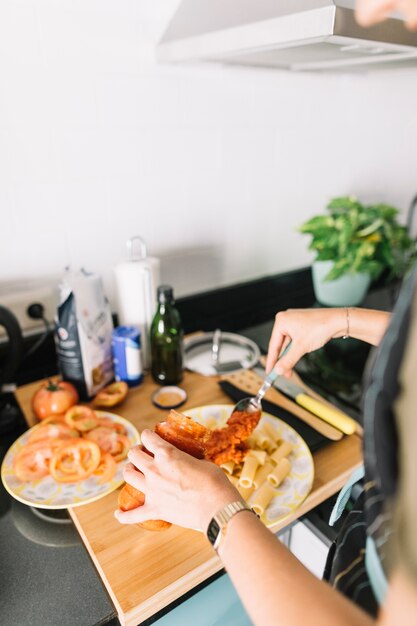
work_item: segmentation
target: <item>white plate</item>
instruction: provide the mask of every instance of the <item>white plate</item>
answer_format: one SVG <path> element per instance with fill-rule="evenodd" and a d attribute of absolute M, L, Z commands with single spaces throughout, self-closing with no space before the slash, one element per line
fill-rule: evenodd
<path fill-rule="evenodd" d="M 263 412 L 258 428 L 267 420 L 277 430 L 280 438 L 292 443 L 293 449 L 289 457 L 291 464 L 291 469 L 289 474 L 277 489 L 277 494 L 270 503 L 262 519 L 266 526 L 272 526 L 278 521 L 292 514 L 304 501 L 311 489 L 314 477 L 314 464 L 310 449 L 300 435 L 290 426 L 278 418 Z M 218 423 L 218 427 L 224 426 L 233 408 L 233 405 L 206 405 L 185 411 L 186 415 L 203 424 L 214 417 Z"/>
<path fill-rule="evenodd" d="M 123 468 L 127 461 L 126 459 L 118 463 L 116 473 L 112 480 L 103 484 L 99 483 L 96 477 L 92 476 L 85 480 L 77 483 L 58 483 L 49 475 L 39 480 L 30 482 L 22 482 L 15 476 L 13 468 L 13 458 L 27 442 L 31 432 L 42 425 L 38 424 L 27 431 L 14 442 L 4 457 L 1 469 L 1 479 L 6 490 L 16 499 L 23 503 L 37 508 L 50 509 L 61 509 L 78 506 L 92 502 L 110 493 L 123 484 Z M 140 437 L 138 432 L 131 422 L 117 415 L 104 411 L 96 411 L 97 417 L 106 417 L 125 426 L 128 438 L 132 446 L 140 442 Z"/>

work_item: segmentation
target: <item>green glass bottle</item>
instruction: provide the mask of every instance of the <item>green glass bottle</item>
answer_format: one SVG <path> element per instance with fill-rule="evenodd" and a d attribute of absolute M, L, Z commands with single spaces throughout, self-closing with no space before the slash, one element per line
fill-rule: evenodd
<path fill-rule="evenodd" d="M 157 290 L 158 307 L 152 322 L 150 334 L 152 364 L 151 369 L 152 375 L 155 381 L 163 385 L 174 385 L 181 381 L 183 374 L 183 332 L 180 315 L 175 306 L 172 286 L 166 285 L 160 285 Z"/>

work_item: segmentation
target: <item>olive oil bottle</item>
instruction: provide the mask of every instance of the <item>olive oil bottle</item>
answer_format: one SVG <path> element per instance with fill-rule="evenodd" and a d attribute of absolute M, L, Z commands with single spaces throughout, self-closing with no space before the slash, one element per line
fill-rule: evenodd
<path fill-rule="evenodd" d="M 152 361 L 151 368 L 152 375 L 155 381 L 163 385 L 172 385 L 180 382 L 183 375 L 183 332 L 180 315 L 175 306 L 173 291 L 172 287 L 168 285 L 160 285 L 157 290 L 158 307 L 152 322 L 150 334 L 151 352 Z"/>

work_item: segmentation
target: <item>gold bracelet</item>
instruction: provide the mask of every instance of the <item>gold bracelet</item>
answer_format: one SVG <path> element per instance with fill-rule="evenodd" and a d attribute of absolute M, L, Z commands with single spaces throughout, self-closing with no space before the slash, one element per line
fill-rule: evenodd
<path fill-rule="evenodd" d="M 346 315 L 346 323 L 347 327 L 346 328 L 346 332 L 343 336 L 343 337 L 341 338 L 346 339 L 350 337 L 350 325 L 349 312 L 349 308 L 347 307 L 345 307 Z"/>

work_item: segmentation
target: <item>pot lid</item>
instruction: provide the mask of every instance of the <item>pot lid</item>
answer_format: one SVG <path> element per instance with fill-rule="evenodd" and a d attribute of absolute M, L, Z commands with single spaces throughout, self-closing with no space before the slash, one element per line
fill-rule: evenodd
<path fill-rule="evenodd" d="M 184 345 L 185 367 L 190 370 L 206 376 L 212 376 L 221 374 L 230 373 L 244 369 L 250 369 L 257 363 L 260 357 L 260 351 L 256 343 L 244 336 L 235 333 L 221 332 L 219 330 L 212 332 L 208 332 L 189 337 L 184 340 Z"/>

